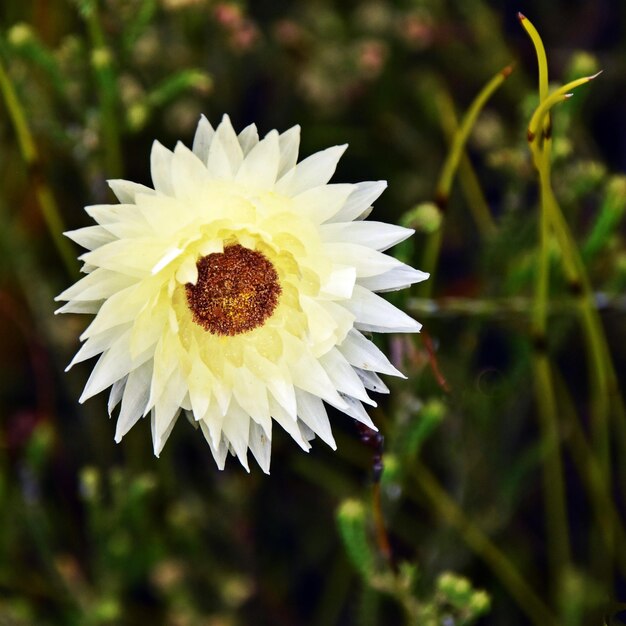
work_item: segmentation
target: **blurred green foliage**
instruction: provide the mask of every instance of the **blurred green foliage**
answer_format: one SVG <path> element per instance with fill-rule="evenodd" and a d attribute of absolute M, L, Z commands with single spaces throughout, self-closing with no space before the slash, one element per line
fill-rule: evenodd
<path fill-rule="evenodd" d="M 225 2 L 208 0 L 6 0 L 0 6 L 0 60 L 3 70 L 0 116 L 0 624 L 163 624 L 167 626 L 461 624 L 620 624 L 619 603 L 626 601 L 626 424 L 621 393 L 626 362 L 624 213 L 626 205 L 626 142 L 621 125 L 626 95 L 626 8 L 620 3 L 524 3 L 522 8 L 544 37 L 553 87 L 605 68 L 605 74 L 552 111 L 550 184 L 570 240 L 556 237 L 558 223 L 543 228 L 546 206 L 525 133 L 539 101 L 535 52 L 508 2 L 436 0 L 320 0 Z M 262 132 L 302 124 L 302 155 L 334 143 L 350 143 L 335 180 L 389 179 L 390 187 L 374 210 L 377 218 L 411 225 L 417 234 L 395 252 L 417 267 L 433 269 L 433 280 L 393 299 L 425 324 L 422 337 L 390 337 L 387 347 L 408 381 L 391 381 L 392 393 L 371 413 L 385 438 L 383 478 L 372 485 L 373 452 L 347 417 L 335 415 L 336 453 L 317 442 L 308 456 L 277 434 L 270 478 L 231 465 L 218 473 L 201 437 L 179 425 L 159 460 L 152 457 L 147 424 L 141 423 L 116 447 L 103 398 L 76 404 L 90 365 L 64 373 L 86 320 L 53 318 L 53 297 L 75 278 L 75 252 L 59 232 L 89 223 L 82 206 L 112 201 L 105 180 L 119 176 L 148 184 L 150 142 L 189 141 L 201 112 L 216 122 L 226 111 L 238 127 L 254 121 Z M 487 82 L 514 60 L 516 69 L 479 112 L 444 202 L 437 184 L 465 112 Z"/>

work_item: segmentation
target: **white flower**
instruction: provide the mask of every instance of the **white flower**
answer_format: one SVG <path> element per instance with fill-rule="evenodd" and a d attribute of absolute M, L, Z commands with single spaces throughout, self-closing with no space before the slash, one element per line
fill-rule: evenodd
<path fill-rule="evenodd" d="M 121 204 L 89 206 L 85 210 L 98 224 L 66 233 L 74 241 L 88 250 L 81 258 L 87 275 L 56 298 L 67 302 L 58 312 L 95 313 L 95 318 L 80 338 L 85 342 L 70 365 L 101 354 L 81 396 L 81 402 L 111 386 L 109 413 L 121 402 L 115 437 L 118 442 L 141 417 L 150 413 L 155 455 L 160 453 L 181 411 L 195 424 L 199 424 L 218 466 L 223 469 L 228 450 L 248 469 L 248 448 L 266 473 L 269 469 L 273 420 L 282 426 L 305 451 L 315 433 L 334 449 L 335 445 L 323 401 L 375 429 L 361 403 L 376 406 L 365 390 L 387 391 L 377 373 L 402 375 L 361 331 L 418 332 L 421 325 L 373 292 L 398 290 L 428 276 L 380 252 L 413 234 L 409 229 L 363 219 L 386 186 L 384 181 L 349 184 L 327 184 L 346 146 L 334 146 L 297 162 L 300 129 L 296 126 L 281 134 L 271 130 L 261 141 L 253 124 L 237 135 L 226 115 L 216 130 L 202 116 L 191 150 L 179 142 L 173 153 L 155 141 L 150 159 L 154 189 L 122 179 L 109 182 Z"/>

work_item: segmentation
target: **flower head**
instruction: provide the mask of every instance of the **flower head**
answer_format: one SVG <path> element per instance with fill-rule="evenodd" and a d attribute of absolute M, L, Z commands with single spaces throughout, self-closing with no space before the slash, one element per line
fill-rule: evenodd
<path fill-rule="evenodd" d="M 280 134 L 273 130 L 260 141 L 254 124 L 236 134 L 227 115 L 215 130 L 203 116 L 197 128 L 192 151 L 179 142 L 173 153 L 155 141 L 150 159 L 154 189 L 121 179 L 109 183 L 121 204 L 89 206 L 85 210 L 98 224 L 66 233 L 70 238 L 88 250 L 81 258 L 87 275 L 56 298 L 68 302 L 58 311 L 96 314 L 81 338 L 84 342 L 70 365 L 100 355 L 81 397 L 80 402 L 110 387 L 109 413 L 120 403 L 115 438 L 118 442 L 140 417 L 150 414 L 155 455 L 160 453 L 181 411 L 202 430 L 220 469 L 229 450 L 248 468 L 248 448 L 264 471 L 269 470 L 273 421 L 279 423 L 305 451 L 314 435 L 335 446 L 323 401 L 375 429 L 361 403 L 375 405 L 366 390 L 387 391 L 377 373 L 402 375 L 361 331 L 418 332 L 421 325 L 373 292 L 396 290 L 424 279 L 428 276 L 380 252 L 411 235 L 410 229 L 362 219 L 387 185 L 384 181 L 349 184 L 328 184 L 345 146 L 330 147 L 297 163 L 299 126 Z"/>

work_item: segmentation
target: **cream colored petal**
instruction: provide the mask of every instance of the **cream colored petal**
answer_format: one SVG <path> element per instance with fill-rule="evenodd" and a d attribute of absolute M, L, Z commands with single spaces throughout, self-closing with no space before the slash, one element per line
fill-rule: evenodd
<path fill-rule="evenodd" d="M 377 250 L 383 251 L 408 238 L 414 233 L 414 229 L 373 221 L 361 221 L 357 222 L 334 222 L 321 225 L 319 231 L 322 240 L 328 242 L 342 242 L 363 245 Z"/>
<path fill-rule="evenodd" d="M 293 198 L 294 209 L 298 214 L 303 216 L 310 220 L 315 224 L 321 224 L 338 212 L 352 192 L 354 185 L 348 184 L 326 184 L 306 190 Z"/>
<path fill-rule="evenodd" d="M 100 205 L 91 205 L 85 207 L 85 212 L 99 224 L 105 226 L 111 223 L 125 222 L 137 215 L 137 209 L 134 204 L 116 204 L 112 205 L 106 204 Z"/>
<path fill-rule="evenodd" d="M 115 326 L 119 326 L 136 318 L 144 307 L 147 301 L 154 292 L 148 286 L 141 284 L 137 284 L 122 290 L 109 297 L 100 307 L 98 314 L 85 331 L 81 334 L 80 339 L 84 340 L 91 336 L 95 335 Z"/>
<path fill-rule="evenodd" d="M 311 188 L 326 184 L 334 174 L 339 160 L 347 148 L 347 144 L 335 146 L 314 154 L 305 159 L 284 174 L 282 178 L 276 184 L 275 191 L 286 196 L 295 196 Z"/>
<path fill-rule="evenodd" d="M 249 447 L 254 457 L 264 473 L 269 474 L 270 463 L 271 459 L 271 434 L 268 435 L 262 427 L 254 421 L 250 421 L 250 427 L 248 442 Z"/>
<path fill-rule="evenodd" d="M 335 451 L 336 445 L 326 410 L 321 399 L 314 395 L 298 389 L 296 392 L 298 407 L 298 417 L 317 435 Z"/>
<path fill-rule="evenodd" d="M 71 231 L 67 231 L 62 233 L 67 237 L 82 247 L 88 250 L 92 250 L 115 240 L 115 237 L 107 230 L 101 226 L 90 226 Z"/>
<path fill-rule="evenodd" d="M 382 292 L 396 291 L 427 279 L 430 275 L 404 264 L 402 264 L 397 267 L 376 276 L 366 277 L 358 279 L 358 284 L 371 291 Z"/>
<path fill-rule="evenodd" d="M 262 426 L 266 433 L 271 434 L 271 419 L 267 394 L 266 385 L 245 366 L 236 368 L 226 365 L 232 369 L 230 376 L 234 382 L 233 389 L 234 397 L 239 405 L 254 421 Z"/>
<path fill-rule="evenodd" d="M 67 303 L 55 311 L 55 314 L 67 313 L 86 314 L 94 314 L 98 312 L 101 306 L 101 303 L 93 301 L 94 302 L 84 301 L 72 301 Z"/>
<path fill-rule="evenodd" d="M 270 399 L 270 408 L 273 418 L 294 440 L 304 451 L 308 452 L 312 446 L 302 437 L 302 433 L 298 427 L 298 420 L 286 412 L 281 405 L 272 399 Z"/>
<path fill-rule="evenodd" d="M 243 467 L 249 472 L 249 467 L 247 457 L 248 445 L 250 429 L 250 418 L 241 407 L 234 402 L 230 407 L 227 415 L 224 416 L 222 427 L 223 435 L 232 448 Z"/>
<path fill-rule="evenodd" d="M 338 348 L 349 363 L 355 367 L 365 370 L 379 372 L 385 374 L 406 378 L 401 372 L 394 367 L 383 352 L 371 341 L 366 338 L 356 329 L 352 329 Z"/>
<path fill-rule="evenodd" d="M 107 404 L 107 409 L 110 418 L 113 411 L 118 404 L 121 400 L 124 392 L 127 379 L 127 377 L 123 377 L 117 381 L 112 385 Z"/>
<path fill-rule="evenodd" d="M 199 158 L 202 163 L 206 165 L 208 160 L 209 149 L 215 132 L 212 126 L 205 116 L 202 114 L 197 127 L 193 142 L 192 149 L 195 155 Z"/>
<path fill-rule="evenodd" d="M 351 312 L 356 318 L 355 327 L 361 330 L 377 332 L 419 332 L 421 325 L 417 322 L 385 300 L 361 286 L 356 284 L 351 300 L 342 302 L 343 306 Z"/>
<path fill-rule="evenodd" d="M 149 397 L 150 385 L 152 374 L 152 360 L 148 360 L 147 362 L 130 372 L 124 391 L 119 415 L 116 424 L 115 440 L 118 444 L 123 437 L 144 414 Z"/>
<path fill-rule="evenodd" d="M 172 422 L 177 418 L 181 408 L 181 404 L 187 392 L 185 380 L 180 368 L 176 367 L 161 389 L 158 398 L 154 404 L 153 413 L 154 417 L 153 428 L 153 439 L 155 450 L 155 454 L 162 449 L 166 433 L 170 431 Z M 154 370 L 151 383 L 154 383 Z M 151 387 L 151 394 L 155 388 Z"/>
<path fill-rule="evenodd" d="M 167 247 L 166 242 L 150 237 L 138 239 L 131 239 L 117 240 L 81 255 L 80 259 L 92 265 L 103 268 L 141 278 L 149 275 L 157 264 L 178 248 Z"/>
<path fill-rule="evenodd" d="M 340 211 L 339 211 L 332 217 L 331 221 L 336 222 L 348 222 L 360 218 L 365 212 L 369 210 L 374 201 L 383 193 L 387 186 L 387 181 L 369 181 L 357 183 L 354 190 Z"/>
<path fill-rule="evenodd" d="M 291 367 L 291 373 L 294 385 L 299 389 L 316 396 L 336 406 L 341 406 L 342 402 L 341 398 L 333 381 L 325 369 L 320 363 L 319 360 L 313 357 L 304 350 L 299 358 L 292 360 Z"/>
<path fill-rule="evenodd" d="M 243 152 L 238 139 L 228 115 L 224 115 L 221 122 L 217 127 L 215 135 L 212 143 L 219 142 L 224 150 L 224 154 L 228 162 L 231 177 L 236 174 L 243 160 Z"/>
<path fill-rule="evenodd" d="M 320 363 L 339 392 L 355 398 L 376 407 L 376 403 L 370 399 L 363 384 L 357 375 L 354 369 L 346 360 L 336 348 L 334 348 L 320 358 Z"/>
<path fill-rule="evenodd" d="M 158 458 L 177 421 L 181 411 L 179 410 L 170 422 L 167 428 L 159 437 L 155 436 L 157 427 L 156 424 L 156 415 L 154 410 L 151 411 L 151 426 L 153 441 L 153 450 L 156 457 Z"/>
<path fill-rule="evenodd" d="M 172 160 L 172 184 L 175 196 L 183 200 L 193 201 L 198 199 L 198 196 L 203 194 L 205 186 L 209 183 L 210 177 L 207 169 L 204 163 L 190 150 L 179 141 L 174 150 L 174 156 Z"/>
<path fill-rule="evenodd" d="M 151 356 L 150 352 L 145 353 L 134 359 L 131 358 L 128 348 L 128 340 L 130 331 L 126 331 L 114 342 L 108 350 L 101 355 L 92 372 L 86 384 L 79 401 L 81 403 L 112 385 L 116 381 L 125 376 L 132 370 L 148 360 Z"/>
<path fill-rule="evenodd" d="M 341 300 L 351 298 L 356 279 L 356 269 L 353 267 L 341 267 L 337 266 L 326 278 L 326 280 L 321 284 L 319 296 L 337 300 Z"/>
<path fill-rule="evenodd" d="M 172 184 L 172 176 L 171 168 L 173 156 L 172 152 L 166 148 L 158 141 L 154 141 L 151 153 L 151 172 L 154 188 L 156 191 L 165 195 L 172 196 L 174 191 Z"/>
<path fill-rule="evenodd" d="M 70 363 L 65 369 L 67 373 L 74 365 L 100 354 L 110 348 L 112 344 L 131 327 L 131 322 L 106 330 L 101 333 L 91 337 L 83 344 Z"/>
<path fill-rule="evenodd" d="M 373 422 L 360 401 L 350 396 L 344 395 L 342 397 L 345 403 L 345 407 L 336 407 L 341 411 L 374 431 L 378 431 L 378 429 Z"/>
<path fill-rule="evenodd" d="M 285 173 L 296 166 L 300 141 L 300 133 L 301 129 L 299 125 L 296 125 L 279 135 L 280 159 L 278 173 L 278 178 L 282 177 Z"/>
<path fill-rule="evenodd" d="M 115 195 L 122 204 L 134 204 L 136 195 L 139 193 L 150 195 L 154 195 L 155 191 L 147 186 L 130 181 L 119 179 L 114 179 L 106 181 Z"/>
<path fill-rule="evenodd" d="M 244 157 L 249 153 L 252 148 L 258 144 L 259 138 L 257 128 L 255 124 L 250 124 L 241 131 L 238 136 L 238 140 L 242 150 Z"/>
<path fill-rule="evenodd" d="M 373 391 L 377 393 L 387 394 L 389 393 L 389 389 L 378 375 L 375 372 L 354 368 L 357 375 L 366 389 Z"/>
<path fill-rule="evenodd" d="M 399 261 L 392 257 L 367 247 L 356 244 L 346 243 L 326 243 L 322 245 L 323 254 L 331 259 L 339 265 L 354 267 L 356 271 L 357 280 L 360 278 L 378 275 L 386 272 L 401 265 Z"/>
<path fill-rule="evenodd" d="M 94 300 L 102 300 L 135 283 L 135 279 L 126 275 L 103 269 L 97 269 L 92 272 L 64 291 L 55 298 L 56 301 L 71 300 L 83 301 Z"/>
<path fill-rule="evenodd" d="M 267 190 L 271 190 L 275 183 L 278 170 L 279 154 L 278 135 L 276 131 L 271 131 L 265 138 L 252 148 L 241 165 L 235 178 L 237 182 L 247 185 L 254 189 Z"/>
<path fill-rule="evenodd" d="M 218 469 L 223 470 L 225 466 L 225 462 L 228 451 L 228 446 L 225 439 L 221 438 L 217 446 L 213 443 L 209 429 L 206 423 L 201 420 L 200 425 L 201 429 L 206 440 L 209 445 Z"/>

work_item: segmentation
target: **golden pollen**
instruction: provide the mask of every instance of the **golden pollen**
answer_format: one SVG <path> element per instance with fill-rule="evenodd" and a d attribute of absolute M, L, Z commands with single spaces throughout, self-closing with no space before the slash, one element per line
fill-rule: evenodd
<path fill-rule="evenodd" d="M 197 263 L 198 279 L 195 285 L 188 283 L 186 289 L 188 305 L 192 312 L 194 322 L 213 334 L 232 336 L 248 332 L 262 325 L 272 314 L 276 308 L 281 291 L 278 275 L 272 263 L 260 252 L 236 244 L 225 247 L 223 253 L 213 253 L 199 259 Z"/>

